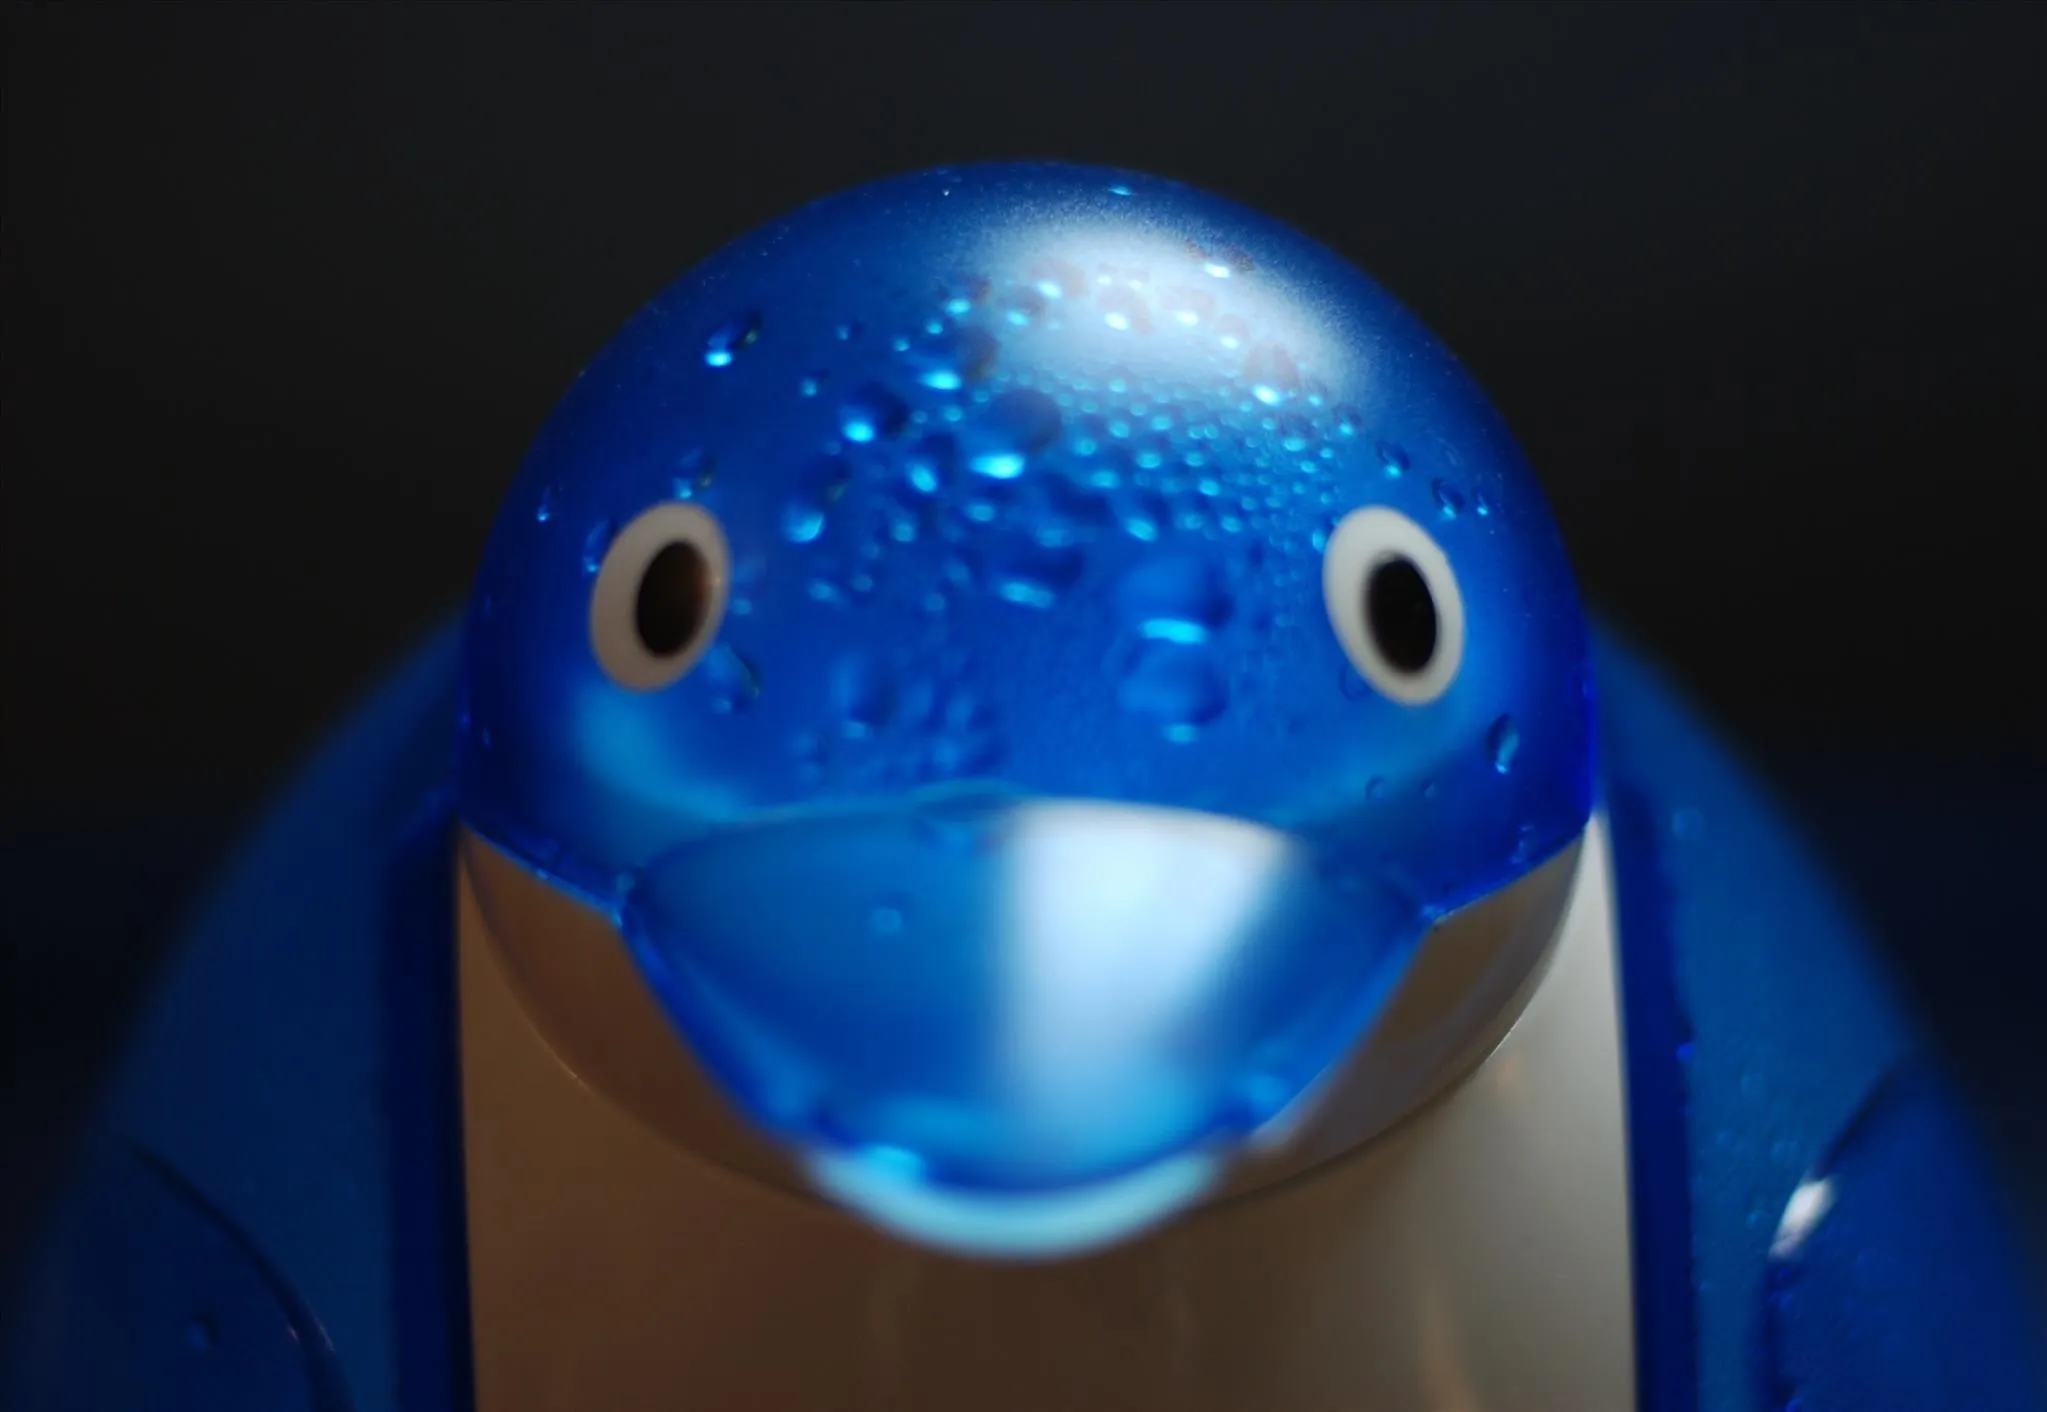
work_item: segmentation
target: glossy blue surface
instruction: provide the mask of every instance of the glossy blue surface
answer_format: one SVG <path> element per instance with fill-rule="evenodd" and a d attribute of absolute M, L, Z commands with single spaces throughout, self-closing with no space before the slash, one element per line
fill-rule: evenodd
<path fill-rule="evenodd" d="M 1480 392 L 1434 339 L 1367 278 L 1301 235 L 1216 197 L 1145 177 L 1061 166 L 1005 166 L 923 174 L 838 195 L 738 241 L 682 280 L 630 323 L 569 392 L 519 474 L 491 539 L 467 627 L 460 779 L 462 817 L 501 846 L 618 914 L 641 968 L 697 1050 L 756 1119 L 828 1162 L 865 1157 L 894 1180 L 955 1190 L 1044 1192 L 1109 1180 L 1268 1120 L 1357 1038 L 1434 916 L 1518 877 L 1577 835 L 1590 807 L 1590 722 L 1584 628 L 1561 546 L 1532 476 Z M 1324 553 L 1334 524 L 1366 505 L 1399 510 L 1443 548 L 1464 604 L 1462 668 L 1437 700 L 1409 706 L 1376 691 L 1347 655 L 1324 601 Z M 645 692 L 614 682 L 593 649 L 592 587 L 621 527 L 672 499 L 708 511 L 730 545 L 731 599 L 706 656 L 675 684 Z"/>
<path fill-rule="evenodd" d="M 1882 971 L 1871 933 L 1824 882 L 1815 859 L 1772 801 L 1642 660 L 1608 638 L 1597 652 L 1604 806 L 1613 825 L 1629 1071 L 1638 1343 L 1644 1412 L 1809 1412 L 1846 1407 L 2035 1409 L 2047 1405 L 2009 1218 L 1958 1095 L 1932 1067 L 1921 1036 Z M 1816 1235 L 1800 1256 L 1782 1248 L 1786 1220 L 1804 1201 Z M 1822 1223 L 1810 1213 L 1811 1183 L 1827 1179 L 1839 1205 Z M 1663 997 L 1638 984 L 1646 967 L 1662 970 Z M 1857 1401 L 1870 1388 L 1889 1388 L 1888 1400 Z"/>
<path fill-rule="evenodd" d="M 257 1412 L 349 1412 L 350 1404 L 336 1352 L 312 1311 L 248 1235 L 173 1169 L 134 1147 L 113 1141 L 88 1148 L 50 1225 L 58 1235 L 28 1274 L 26 1308 L 0 1368 L 0 1406 L 12 1412 Z"/>

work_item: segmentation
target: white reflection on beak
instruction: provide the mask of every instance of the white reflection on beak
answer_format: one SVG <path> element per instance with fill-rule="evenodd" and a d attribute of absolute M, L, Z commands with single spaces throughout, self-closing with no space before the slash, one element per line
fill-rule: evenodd
<path fill-rule="evenodd" d="M 1004 1045 L 1005 1069 L 1024 1104 L 1093 1126 L 1122 1110 L 1150 1108 L 1160 1098 L 1194 1101 L 1165 1070 L 1179 1038 L 1217 1003 L 1240 939 L 1258 925 L 1292 846 L 1284 834 L 1257 825 L 1194 812 L 1087 803 L 1026 806 L 1015 823 L 1002 948 L 1012 970 Z"/>

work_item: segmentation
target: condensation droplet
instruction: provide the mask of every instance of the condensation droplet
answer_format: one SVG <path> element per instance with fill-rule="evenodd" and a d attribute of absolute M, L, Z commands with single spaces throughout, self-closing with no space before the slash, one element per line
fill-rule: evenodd
<path fill-rule="evenodd" d="M 823 456 L 813 459 L 798 475 L 790 497 L 784 507 L 781 526 L 784 537 L 791 543 L 802 544 L 814 542 L 824 531 L 828 512 L 843 494 L 851 478 L 850 468 L 842 458 L 835 456 Z"/>
<path fill-rule="evenodd" d="M 830 685 L 832 707 L 842 730 L 854 735 L 865 735 L 887 724 L 892 717 L 897 697 L 896 683 L 884 666 L 870 654 L 857 652 L 841 657 L 833 666 Z"/>
<path fill-rule="evenodd" d="M 1100 299 L 1103 323 L 1113 331 L 1149 334 L 1153 329 L 1150 311 L 1142 297 L 1133 290 L 1124 288 L 1107 291 Z"/>
<path fill-rule="evenodd" d="M 554 512 L 554 504 L 556 493 L 554 486 L 549 486 L 543 489 L 535 507 L 534 516 L 536 522 L 545 523 L 550 520 Z"/>
<path fill-rule="evenodd" d="M 1230 617 L 1234 606 L 1219 566 L 1204 558 L 1190 555 L 1168 555 L 1145 560 L 1127 573 L 1118 589 L 1118 606 L 1126 625 L 1144 639 L 1184 644 L 1202 643 Z"/>
<path fill-rule="evenodd" d="M 1206 647 L 1156 641 L 1137 654 L 1119 684 L 1116 699 L 1125 710 L 1150 719 L 1169 729 L 1201 726 L 1221 715 L 1228 703 L 1227 689 L 1210 652 Z"/>
<path fill-rule="evenodd" d="M 1121 528 L 1133 538 L 1146 543 L 1156 542 L 1169 519 L 1169 509 L 1163 497 L 1150 489 L 1133 488 L 1117 493 L 1111 505 Z"/>
<path fill-rule="evenodd" d="M 1509 773 L 1514 759 L 1520 747 L 1519 731 L 1510 715 L 1502 715 L 1495 720 L 1489 730 L 1486 743 L 1489 758 L 1495 771 L 1503 775 Z"/>
<path fill-rule="evenodd" d="M 822 507 L 808 500 L 797 498 L 791 500 L 785 505 L 782 520 L 782 533 L 789 542 L 796 544 L 813 543 L 823 532 L 826 517 Z"/>
<path fill-rule="evenodd" d="M 1052 444 L 1060 435 L 1063 419 L 1054 399 L 1034 389 L 1013 389 L 992 399 L 976 416 L 968 432 L 968 466 L 977 473 L 998 480 L 1012 479 L 1023 473 L 1030 456 Z"/>
<path fill-rule="evenodd" d="M 760 694 L 761 684 L 759 673 L 752 663 L 727 644 L 720 643 L 705 656 L 702 668 L 704 679 L 711 692 L 712 709 L 722 714 L 742 712 L 750 708 Z"/>
<path fill-rule="evenodd" d="M 1246 356 L 1245 377 L 1255 398 L 1267 407 L 1277 407 L 1292 399 L 1300 391 L 1300 373 L 1291 355 L 1282 345 L 1268 344 L 1254 349 Z"/>
<path fill-rule="evenodd" d="M 1395 443 L 1384 441 L 1377 444 L 1376 450 L 1384 474 L 1389 478 L 1397 479 L 1405 475 L 1410 467 L 1411 462 L 1405 450 Z"/>
<path fill-rule="evenodd" d="M 908 407 L 900 397 L 879 384 L 867 384 L 853 393 L 841 408 L 840 429 L 849 442 L 861 444 L 896 435 L 908 421 Z"/>
<path fill-rule="evenodd" d="M 732 364 L 736 356 L 757 341 L 760 333 L 761 321 L 758 312 L 746 311 L 732 317 L 712 332 L 707 339 L 704 356 L 705 363 L 712 368 L 723 368 Z"/>
<path fill-rule="evenodd" d="M 923 495 L 938 495 L 951 484 L 958 457 L 957 445 L 950 435 L 935 433 L 922 437 L 904 458 L 904 474 L 911 488 Z"/>
<path fill-rule="evenodd" d="M 905 357 L 917 382 L 938 391 L 955 391 L 970 383 L 982 380 L 990 373 L 1000 346 L 992 335 L 979 328 L 948 329 L 942 326 L 940 330 L 914 342 Z"/>
<path fill-rule="evenodd" d="M 1048 608 L 1078 579 L 1085 562 L 1079 550 L 1068 546 L 1049 546 L 1028 535 L 1012 534 L 1003 536 L 991 547 L 988 559 L 989 582 L 997 597 L 1030 608 Z"/>
<path fill-rule="evenodd" d="M 1447 520 L 1453 520 L 1459 517 L 1464 508 L 1464 501 L 1462 496 L 1454 487 L 1440 479 L 1433 482 L 1433 493 L 1443 518 Z"/>
<path fill-rule="evenodd" d="M 605 556 L 617 533 L 616 522 L 607 518 L 595 524 L 586 536 L 582 561 L 584 572 L 594 574 L 601 568 Z"/>

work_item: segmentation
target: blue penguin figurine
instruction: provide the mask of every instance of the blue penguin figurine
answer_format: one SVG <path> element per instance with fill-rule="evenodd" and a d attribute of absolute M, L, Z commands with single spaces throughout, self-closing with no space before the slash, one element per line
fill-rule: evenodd
<path fill-rule="evenodd" d="M 1535 477 L 1470 377 L 1394 300 L 1319 244 L 1229 202 L 1152 177 L 1046 164 L 931 171 L 825 199 L 727 247 L 639 314 L 570 389 L 507 493 L 466 614 L 405 664 L 297 780 L 191 929 L 129 1049 L 19 1297 L 2 1382 L 12 1408 L 543 1412 L 553 1409 L 1528 1409 L 1750 1412 L 2038 1407 L 2025 1305 L 1975 1141 L 1852 922 L 1741 770 L 1631 652 L 1587 625 Z"/>

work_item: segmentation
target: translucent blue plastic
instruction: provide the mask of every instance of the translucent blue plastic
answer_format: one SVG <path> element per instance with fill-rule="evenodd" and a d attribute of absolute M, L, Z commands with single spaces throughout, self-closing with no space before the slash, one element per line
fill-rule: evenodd
<path fill-rule="evenodd" d="M 721 251 L 637 316 L 576 383 L 537 441 L 493 532 L 466 628 L 459 807 L 470 827 L 618 915 L 642 971 L 696 1050 L 758 1121 L 804 1147 L 946 1189 L 1036 1193 L 1107 1180 L 1265 1122 L 1356 1041 L 1435 917 L 1528 871 L 1580 833 L 1589 811 L 1591 728 L 1585 630 L 1558 536 L 1522 457 L 1470 378 L 1390 296 L 1322 246 L 1228 201 L 1144 176 L 1041 164 L 933 172 L 867 187 L 814 205 Z M 1415 707 L 1376 692 L 1346 656 L 1325 608 L 1322 555 L 1335 522 L 1363 505 L 1389 505 L 1427 529 L 1453 565 L 1467 620 L 1461 670 L 1441 698 Z M 685 678 L 651 693 L 615 685 L 591 646 L 591 587 L 614 535 L 652 504 L 688 500 L 716 517 L 731 547 L 732 594 L 713 646 Z"/>

